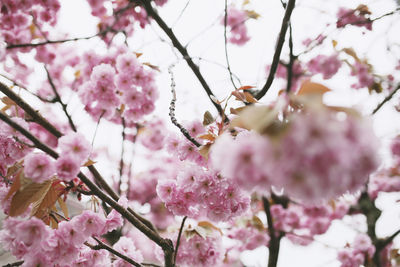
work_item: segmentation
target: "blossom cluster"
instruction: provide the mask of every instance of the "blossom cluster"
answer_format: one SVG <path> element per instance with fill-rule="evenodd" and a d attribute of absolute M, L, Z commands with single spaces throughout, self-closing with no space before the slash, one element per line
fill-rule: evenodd
<path fill-rule="evenodd" d="M 127 0 L 118 1 L 102 0 L 99 1 L 95 0 L 88 0 L 91 10 L 91 14 L 96 17 L 100 19 L 99 27 L 100 31 L 106 33 L 107 30 L 110 34 L 104 34 L 103 37 L 106 41 L 110 41 L 115 32 L 120 31 L 127 35 L 131 36 L 135 30 L 134 26 L 138 23 L 141 28 L 145 28 L 145 27 L 149 22 L 147 18 L 147 13 L 144 8 L 137 4 L 134 5 L 133 3 Z M 154 3 L 159 6 L 163 6 L 168 0 L 155 0 Z M 112 7 L 112 12 L 105 7 Z"/>
<path fill-rule="evenodd" d="M 264 135 L 254 132 L 245 132 L 240 134 L 234 139 L 227 134 L 219 138 L 211 148 L 211 159 L 213 166 L 219 170 L 224 177 L 233 179 L 236 183 L 250 191 L 268 192 L 271 185 L 282 189 L 291 197 L 310 203 L 335 198 L 347 192 L 355 192 L 367 181 L 368 175 L 378 167 L 378 160 L 375 153 L 378 142 L 368 122 L 354 115 L 344 113 L 340 113 L 325 107 L 307 107 L 303 111 L 292 114 L 282 126 L 285 130 L 279 136 L 272 139 L 268 134 Z M 225 147 L 230 147 L 229 151 Z"/>
<path fill-rule="evenodd" d="M 291 91 L 296 91 L 296 90 L 299 86 L 303 77 L 304 77 L 305 73 L 305 66 L 298 60 L 297 60 L 293 62 L 292 70 Z M 284 80 L 287 81 L 287 66 L 282 64 L 279 64 L 276 73 L 276 77 Z M 266 66 L 266 75 L 269 75 L 271 65 Z"/>
<path fill-rule="evenodd" d="M 24 266 L 49 266 L 54 264 L 61 266 L 69 266 L 77 264 L 82 264 L 79 266 L 93 266 L 93 264 L 99 264 L 95 266 L 110 266 L 110 261 L 108 253 L 85 249 L 84 241 L 90 240 L 90 236 L 99 236 L 122 225 L 122 218 L 120 214 L 111 212 L 107 218 L 91 211 L 87 210 L 81 214 L 73 218 L 69 221 L 60 222 L 57 229 L 52 229 L 44 224 L 42 221 L 34 217 L 28 220 L 21 220 L 13 218 L 9 218 L 3 222 L 3 228 L 0 232 L 0 239 L 5 249 L 10 250 L 13 255 L 18 258 L 24 260 Z"/>
<path fill-rule="evenodd" d="M 155 225 L 158 229 L 165 229 L 175 221 L 173 215 L 165 206 L 165 205 L 158 196 L 156 190 L 158 180 L 162 177 L 174 177 L 177 175 L 176 171 L 176 163 L 172 161 L 164 160 L 158 162 L 161 166 L 150 168 L 146 171 L 139 174 L 129 180 L 130 185 L 127 197 L 132 201 L 138 201 L 141 205 L 150 204 L 150 212 L 146 215 Z M 170 167 L 168 169 L 164 166 Z"/>
<path fill-rule="evenodd" d="M 34 29 L 37 27 L 42 28 L 46 25 L 54 26 L 56 24 L 58 12 L 60 8 L 60 4 L 58 0 L 51 1 L 39 0 L 20 1 L 8 0 L 3 0 L 0 5 L 1 10 L 0 15 L 0 34 L 8 44 L 12 44 L 29 43 L 32 39 L 36 38 L 37 30 Z M 40 34 L 47 34 L 42 30 Z M 40 37 L 47 38 L 47 35 Z"/>
<path fill-rule="evenodd" d="M 151 113 L 154 109 L 154 102 L 158 96 L 155 86 L 153 72 L 145 69 L 141 63 L 137 60 L 137 56 L 133 53 L 129 53 L 125 49 L 121 49 L 112 54 L 102 56 L 92 52 L 87 52 L 85 55 L 86 60 L 82 62 L 82 76 L 79 81 L 80 85 L 77 90 L 81 100 L 85 106 L 85 110 L 97 121 L 100 117 L 116 122 L 120 122 L 121 115 L 125 120 L 128 127 L 130 127 L 145 115 Z"/>
<path fill-rule="evenodd" d="M 331 206 L 325 205 L 302 205 L 290 204 L 286 209 L 279 205 L 271 205 L 271 214 L 274 219 L 274 225 L 275 229 L 288 233 L 287 237 L 294 243 L 301 245 L 309 245 L 313 240 L 313 236 L 324 234 L 329 228 L 333 220 L 342 218 L 347 213 L 349 206 L 342 202 L 338 202 Z"/>
<path fill-rule="evenodd" d="M 51 178 L 56 172 L 58 177 L 66 181 L 70 181 L 75 178 L 79 171 L 81 166 L 88 158 L 92 147 L 82 134 L 75 133 L 71 133 L 62 137 L 58 141 L 58 146 L 61 152 L 59 157 L 55 162 L 47 155 L 43 153 L 38 153 L 34 152 L 27 155 L 24 159 L 24 172 L 26 176 L 36 183 L 40 183 Z"/>
<path fill-rule="evenodd" d="M 365 63 L 356 61 L 354 65 L 352 67 L 351 75 L 356 77 L 358 81 L 357 82 L 357 83 L 352 84 L 351 87 L 355 89 L 365 88 L 365 87 L 369 88 L 373 85 L 374 81 L 373 73 L 372 75 L 370 72 L 370 66 Z"/>
<path fill-rule="evenodd" d="M 341 28 L 346 26 L 347 25 L 352 25 L 360 27 L 364 27 L 369 30 L 372 30 L 372 22 L 369 17 L 370 13 L 366 5 L 361 5 L 354 9 L 344 8 L 340 8 L 338 12 L 337 13 L 338 20 L 336 24 L 337 28 Z"/>
<path fill-rule="evenodd" d="M 7 174 L 7 168 L 15 164 L 19 160 L 25 156 L 31 149 L 24 144 L 25 139 L 21 135 L 16 133 L 13 129 L 6 124 L 2 122 L 0 124 L 0 174 L 4 176 Z M 14 121 L 27 130 L 29 128 L 28 124 L 23 120 L 19 118 L 13 118 Z"/>
<path fill-rule="evenodd" d="M 191 142 L 185 138 L 181 135 L 178 135 L 174 133 L 170 133 L 165 140 L 166 142 L 166 148 L 168 152 L 172 155 L 178 157 L 182 161 L 187 161 L 195 163 L 201 166 L 205 166 L 206 162 L 205 158 L 200 154 L 198 148 Z M 197 141 L 198 143 L 203 144 L 203 139 L 197 138 L 206 132 L 205 128 L 200 121 L 193 121 L 191 122 L 186 122 L 184 126 L 188 131 L 189 135 Z"/>
<path fill-rule="evenodd" d="M 371 260 L 375 251 L 375 247 L 372 243 L 368 235 L 364 234 L 360 234 L 356 236 L 351 248 L 348 248 L 339 252 L 338 255 L 338 259 L 341 263 L 341 267 L 345 267 L 362 266 L 366 262 L 368 262 L 368 259 Z"/>
<path fill-rule="evenodd" d="M 176 260 L 180 266 L 194 266 L 192 267 L 201 266 L 216 266 L 222 261 L 223 257 L 223 250 L 222 243 L 220 238 L 216 236 L 215 237 L 211 236 L 204 237 L 197 235 L 193 235 L 195 236 L 189 238 L 183 237 L 181 238 Z"/>
<path fill-rule="evenodd" d="M 207 170 L 193 165 L 188 165 L 178 175 L 177 180 L 171 179 L 160 180 L 157 185 L 157 193 L 161 200 L 165 203 L 166 207 L 176 215 L 182 215 L 194 218 L 205 217 L 213 221 L 226 221 L 242 214 L 248 209 L 250 200 L 234 182 L 224 178 L 217 173 L 211 170 Z"/>
<path fill-rule="evenodd" d="M 342 63 L 338 58 L 338 54 L 333 54 L 335 55 L 327 56 L 323 55 L 319 55 L 310 60 L 307 64 L 307 66 L 309 70 L 312 74 L 316 74 L 320 73 L 323 75 L 323 79 L 329 79 L 338 72 L 339 68 L 341 67 Z"/>

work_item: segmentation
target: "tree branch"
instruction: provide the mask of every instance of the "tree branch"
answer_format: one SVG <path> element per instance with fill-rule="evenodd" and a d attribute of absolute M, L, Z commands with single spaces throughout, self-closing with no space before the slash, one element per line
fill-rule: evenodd
<path fill-rule="evenodd" d="M 286 92 L 289 93 L 291 89 L 292 85 L 293 71 L 293 66 L 295 58 L 293 51 L 293 41 L 292 26 L 290 22 L 289 23 L 289 62 L 287 68 L 287 85 Z"/>
<path fill-rule="evenodd" d="M 275 75 L 279 62 L 282 49 L 284 43 L 287 30 L 292 12 L 295 6 L 295 1 L 297 0 L 289 0 L 288 4 L 287 5 L 284 17 L 282 21 L 280 33 L 277 42 L 276 48 L 268 77 L 266 82 L 262 89 L 254 96 L 257 100 L 261 99 L 267 92 L 271 86 L 274 79 Z"/>
<path fill-rule="evenodd" d="M 236 91 L 237 88 L 234 82 L 229 60 L 228 51 L 227 32 L 227 25 L 228 15 L 227 4 L 227 0 L 225 0 L 224 7 L 224 40 L 225 56 L 228 70 L 230 78 L 232 84 Z"/>
<path fill-rule="evenodd" d="M 174 254 L 174 258 L 173 262 L 175 267 L 176 265 L 176 258 L 178 253 L 178 249 L 180 244 L 181 235 L 184 227 L 185 222 L 187 218 L 187 216 L 185 216 L 182 221 L 179 231 L 176 243 Z"/>
<path fill-rule="evenodd" d="M 172 42 L 173 46 L 179 51 L 199 81 L 206 92 L 211 101 L 216 108 L 222 118 L 223 118 L 226 122 L 227 118 L 222 108 L 219 104 L 214 101 L 215 97 L 211 89 L 200 72 L 199 68 L 193 61 L 189 55 L 187 50 L 180 42 L 177 38 L 172 30 L 164 21 L 153 8 L 151 4 L 151 1 L 147 0 L 139 0 L 149 16 L 154 19 L 154 20 L 169 38 Z"/>
<path fill-rule="evenodd" d="M 165 266 L 172 267 L 173 265 L 173 254 L 174 248 L 171 240 L 160 237 L 157 232 L 154 231 L 145 224 L 130 212 L 121 206 L 114 200 L 107 195 L 98 187 L 87 177 L 81 172 L 77 176 L 82 180 L 91 191 L 94 194 L 117 211 L 133 225 L 163 249 L 164 253 L 165 262 Z M 60 156 L 51 148 L 45 145 L 28 131 L 13 121 L 4 114 L 0 112 L 0 119 L 22 134 L 35 144 L 37 148 L 41 150 L 56 159 Z"/>
<path fill-rule="evenodd" d="M 373 110 L 372 115 L 376 113 L 376 112 L 380 110 L 385 103 L 392 99 L 392 98 L 397 92 L 400 88 L 400 84 L 386 97 L 385 98 L 382 102 L 378 104 L 376 108 Z"/>
<path fill-rule="evenodd" d="M 142 267 L 142 265 L 128 257 L 120 253 L 111 247 L 101 241 L 97 238 L 95 237 L 91 237 L 96 240 L 98 244 L 95 246 L 94 246 L 87 244 L 88 246 L 94 250 L 97 250 L 104 249 L 115 255 L 129 263 L 137 267 Z"/>
<path fill-rule="evenodd" d="M 276 267 L 277 265 L 280 247 L 280 241 L 283 237 L 283 233 L 280 232 L 278 236 L 277 234 L 273 223 L 273 220 L 270 209 L 270 205 L 269 201 L 266 197 L 262 197 L 263 204 L 265 213 L 266 213 L 267 218 L 268 230 L 270 236 L 269 253 L 268 263 L 268 267 Z"/>
<path fill-rule="evenodd" d="M 171 121 L 175 126 L 179 128 L 183 135 L 192 143 L 197 147 L 201 147 L 201 144 L 194 139 L 189 133 L 177 120 L 175 116 L 176 93 L 175 89 L 176 85 L 173 74 L 172 69 L 175 65 L 171 65 L 168 69 L 171 79 L 171 87 L 172 97 L 169 109 L 170 110 L 169 114 Z"/>
<path fill-rule="evenodd" d="M 0 91 L 6 95 L 12 100 L 28 114 L 32 119 L 32 120 L 40 125 L 56 137 L 60 138 L 63 134 L 59 131 L 36 111 L 28 104 L 21 98 L 17 95 L 10 89 L 2 83 L 0 81 Z M 108 184 L 102 176 L 93 165 L 87 167 L 94 177 L 96 181 L 100 186 L 102 188 L 116 201 L 118 201 L 119 197 Z M 132 209 L 128 208 L 129 211 L 143 223 L 146 225 L 156 233 L 157 231 L 150 221 L 147 220 L 132 210 Z M 30 134 L 29 131 L 25 133 Z M 9 118 L 6 116 L 7 120 Z"/>
<path fill-rule="evenodd" d="M 51 76 L 46 66 L 44 66 L 45 70 L 47 75 L 48 81 L 51 87 L 53 92 L 55 95 L 55 101 L 59 103 L 60 103 L 61 106 L 68 120 L 70 126 L 74 132 L 77 132 L 77 130 L 73 121 L 70 115 L 67 110 L 67 105 L 62 101 L 60 96 L 58 92 Z"/>

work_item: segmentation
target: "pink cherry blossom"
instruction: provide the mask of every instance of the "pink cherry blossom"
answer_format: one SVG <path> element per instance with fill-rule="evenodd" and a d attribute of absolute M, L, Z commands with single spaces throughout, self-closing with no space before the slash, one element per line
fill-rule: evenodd
<path fill-rule="evenodd" d="M 43 153 L 31 153 L 25 157 L 24 162 L 24 172 L 27 177 L 32 179 L 34 182 L 39 183 L 43 182 L 51 178 L 52 175 L 55 174 L 55 165 L 53 160 L 47 155 Z"/>
<path fill-rule="evenodd" d="M 73 179 L 78 175 L 80 168 L 80 161 L 78 160 L 74 157 L 70 155 L 63 155 L 57 159 L 56 162 L 56 169 L 57 175 L 58 177 L 67 181 L 71 181 Z"/>
<path fill-rule="evenodd" d="M 58 147 L 60 148 L 62 155 L 70 155 L 75 158 L 81 163 L 88 159 L 91 150 L 91 146 L 90 144 L 82 134 L 76 133 L 70 133 L 58 139 Z"/>

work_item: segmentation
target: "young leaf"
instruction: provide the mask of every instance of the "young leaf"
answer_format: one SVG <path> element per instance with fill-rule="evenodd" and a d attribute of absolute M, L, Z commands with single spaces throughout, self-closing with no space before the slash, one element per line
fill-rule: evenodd
<path fill-rule="evenodd" d="M 51 186 L 43 196 L 39 199 L 34 202 L 33 203 L 32 207 L 31 216 L 34 216 L 40 219 L 44 217 L 48 214 L 50 213 L 51 209 L 62 194 L 65 187 L 57 180 L 55 180 L 51 185 Z"/>
<path fill-rule="evenodd" d="M 243 86 L 237 89 L 238 90 L 249 90 L 255 87 L 253 86 Z"/>
<path fill-rule="evenodd" d="M 6 196 L 3 201 L 5 201 L 9 199 L 12 195 L 20 189 L 21 185 L 20 179 L 20 175 L 16 175 L 12 184 Z M 22 171 L 23 170 L 19 171 L 22 172 Z"/>
<path fill-rule="evenodd" d="M 90 166 L 96 163 L 97 162 L 90 159 L 88 159 L 84 164 L 83 166 L 86 167 Z"/>
<path fill-rule="evenodd" d="M 66 204 L 60 196 L 57 200 L 58 204 L 59 204 L 61 209 L 63 213 L 66 218 L 69 218 L 67 205 Z"/>
<path fill-rule="evenodd" d="M 321 96 L 327 92 L 331 91 L 332 90 L 323 85 L 318 83 L 312 82 L 308 80 L 308 81 L 303 82 L 298 92 L 297 91 L 297 95 L 321 95 Z"/>
<path fill-rule="evenodd" d="M 247 106 L 244 110 L 240 112 L 238 117 L 232 120 L 230 127 L 238 127 L 250 130 L 254 130 L 261 133 L 273 122 L 278 114 L 278 110 L 267 106 Z"/>
<path fill-rule="evenodd" d="M 208 230 L 214 230 L 218 231 L 222 236 L 223 234 L 222 230 L 214 225 L 210 222 L 206 221 L 200 221 L 199 223 L 198 221 L 198 226 L 204 228 Z"/>
<path fill-rule="evenodd" d="M 215 120 L 209 111 L 206 111 L 203 116 L 203 126 L 206 126 L 214 122 Z"/>
<path fill-rule="evenodd" d="M 23 188 L 16 192 L 11 201 L 10 210 L 9 215 L 13 217 L 20 215 L 26 211 L 30 204 L 40 200 L 44 198 L 49 190 L 51 186 L 52 182 L 49 180 L 40 184 L 31 182 L 25 186 L 20 187 Z"/>

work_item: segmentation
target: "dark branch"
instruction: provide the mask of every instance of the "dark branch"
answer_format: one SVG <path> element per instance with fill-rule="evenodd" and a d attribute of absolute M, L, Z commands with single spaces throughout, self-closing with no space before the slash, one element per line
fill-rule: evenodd
<path fill-rule="evenodd" d="M 23 261 L 19 261 L 17 262 L 12 263 L 4 265 L 2 266 L 4 267 L 11 267 L 20 266 L 25 262 Z"/>
<path fill-rule="evenodd" d="M 171 85 L 172 99 L 171 101 L 169 111 L 170 109 L 169 115 L 173 124 L 178 127 L 184 136 L 197 147 L 201 147 L 201 144 L 196 141 L 189 133 L 177 120 L 175 116 L 176 93 L 175 89 L 176 85 L 173 74 L 172 69 L 175 65 L 171 65 L 168 69 L 171 79 Z"/>
<path fill-rule="evenodd" d="M 392 98 L 397 92 L 400 88 L 400 84 L 383 100 L 383 101 L 377 105 L 377 107 L 373 110 L 372 115 L 376 113 L 378 111 L 379 111 L 382 106 L 387 102 L 392 99 Z"/>
<path fill-rule="evenodd" d="M 6 95 L 12 100 L 28 114 L 32 119 L 32 120 L 40 125 L 56 137 L 60 138 L 63 134 L 59 131 L 28 104 L 21 98 L 17 95 L 10 89 L 2 83 L 0 81 L 0 91 Z M 108 184 L 102 176 L 93 165 L 87 167 L 94 177 L 96 181 L 100 186 L 102 188 L 116 201 L 118 201 L 119 197 Z M 152 224 L 152 223 L 133 211 L 132 209 L 128 208 L 129 211 L 143 223 L 145 224 L 157 234 L 156 228 Z M 24 129 L 22 127 L 21 130 L 25 130 L 26 134 L 31 134 Z M 13 123 L 7 116 L 5 117 Z"/>
<path fill-rule="evenodd" d="M 271 86 L 274 79 L 275 75 L 279 62 L 282 49 L 284 43 L 287 30 L 292 12 L 295 6 L 295 1 L 297 0 L 289 0 L 288 4 L 287 5 L 284 17 L 282 21 L 282 23 L 280 33 L 277 42 L 276 48 L 271 66 L 269 74 L 267 78 L 267 80 L 263 88 L 256 94 L 255 98 L 258 100 L 262 98 L 267 92 Z"/>
<path fill-rule="evenodd" d="M 280 247 L 280 241 L 283 237 L 283 233 L 280 232 L 278 236 L 277 234 L 273 223 L 273 220 L 270 209 L 270 204 L 269 200 L 265 197 L 262 197 L 263 204 L 265 213 L 266 213 L 267 218 L 268 230 L 270 237 L 269 250 L 268 267 L 276 267 L 277 265 Z"/>
<path fill-rule="evenodd" d="M 178 253 L 178 249 L 180 244 L 180 241 L 181 237 L 185 222 L 187 218 L 187 216 L 185 216 L 182 221 L 179 231 L 176 243 L 174 254 L 174 258 L 173 262 L 175 267 L 176 263 L 176 258 Z"/>
<path fill-rule="evenodd" d="M 124 145 L 126 137 L 125 130 L 126 127 L 124 118 L 121 118 L 122 128 L 122 141 L 121 150 L 119 171 L 119 175 L 118 190 L 118 194 L 121 194 L 121 189 L 122 179 L 124 168 L 124 158 L 123 160 L 125 147 Z"/>
<path fill-rule="evenodd" d="M 77 175 L 86 185 L 91 191 L 94 194 L 117 211 L 133 225 L 163 249 L 165 257 L 165 266 L 173 266 L 173 254 L 174 248 L 171 240 L 160 237 L 157 232 L 156 232 L 150 228 L 128 210 L 119 205 L 118 203 L 107 195 L 98 187 L 87 177 L 81 172 Z M 13 121 L 4 114 L 0 112 L 0 119 L 22 134 L 35 144 L 37 148 L 48 154 L 56 159 L 60 156 L 51 148 L 45 145 L 28 131 Z"/>
<path fill-rule="evenodd" d="M 225 55 L 227 66 L 227 67 L 230 77 L 231 82 L 234 88 L 237 89 L 233 79 L 233 76 L 230 65 L 228 53 L 227 30 L 228 11 L 227 8 L 227 0 L 225 0 L 224 7 L 224 13 L 225 11 L 224 18 L 224 41 Z"/>
<path fill-rule="evenodd" d="M 286 92 L 289 93 L 291 89 L 292 85 L 293 71 L 293 66 L 295 59 L 295 57 L 293 51 L 293 41 L 292 26 L 290 22 L 289 24 L 289 62 L 287 68 L 287 85 Z"/>
<path fill-rule="evenodd" d="M 97 241 L 98 245 L 94 246 L 88 244 L 89 247 L 95 250 L 105 249 L 106 250 L 122 259 L 131 264 L 137 267 L 141 267 L 143 266 L 130 258 L 120 253 L 111 247 L 99 240 L 98 238 L 94 237 L 92 238 Z"/>
<path fill-rule="evenodd" d="M 48 80 L 53 92 L 55 95 L 55 101 L 59 103 L 61 106 L 63 110 L 63 111 L 67 118 L 70 126 L 75 133 L 77 130 L 71 116 L 70 115 L 67 110 L 67 105 L 62 101 L 60 96 L 55 85 L 51 76 L 46 66 L 45 65 L 45 69 L 47 76 Z"/>
<path fill-rule="evenodd" d="M 189 55 L 187 50 L 180 42 L 177 38 L 172 30 L 164 21 L 153 8 L 151 4 L 151 1 L 147 0 L 140 0 L 148 15 L 149 16 L 154 19 L 154 20 L 164 32 L 168 36 L 172 42 L 173 46 L 179 51 L 197 78 L 206 92 L 211 101 L 218 111 L 221 117 L 225 120 L 228 120 L 222 108 L 219 104 L 214 101 L 215 97 L 211 89 L 200 72 L 199 68 L 193 61 Z"/>

